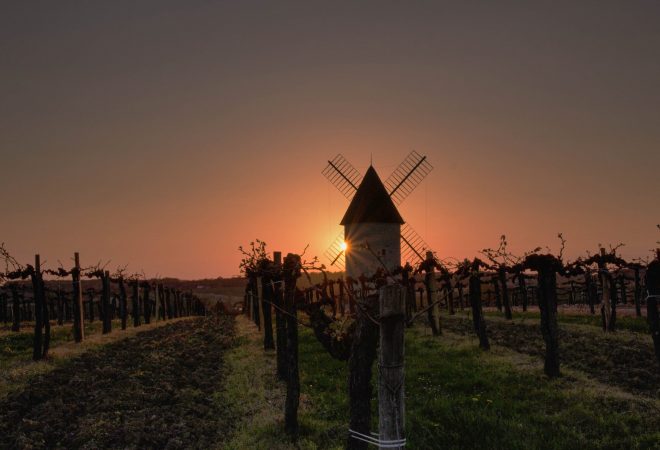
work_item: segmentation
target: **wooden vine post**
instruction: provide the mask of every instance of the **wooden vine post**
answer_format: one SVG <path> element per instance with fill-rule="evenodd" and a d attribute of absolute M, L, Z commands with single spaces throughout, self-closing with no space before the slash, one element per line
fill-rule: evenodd
<path fill-rule="evenodd" d="M 102 284 L 101 308 L 102 314 L 102 334 L 107 334 L 111 332 L 111 326 L 112 326 L 110 310 L 110 275 L 108 271 L 104 271 L 101 276 Z"/>
<path fill-rule="evenodd" d="M 520 270 L 517 275 L 518 279 L 518 283 L 520 294 L 523 312 L 527 312 L 528 300 L 528 296 L 525 277 L 524 271 Z"/>
<path fill-rule="evenodd" d="M 501 311 L 502 313 L 502 302 L 500 289 L 499 285 L 498 278 L 497 276 L 493 276 L 491 280 L 491 282 L 493 286 L 493 291 L 495 298 L 496 307 L 500 313 Z"/>
<path fill-rule="evenodd" d="M 264 329 L 264 350 L 271 350 L 275 349 L 275 344 L 273 335 L 272 318 L 272 308 L 271 304 L 273 300 L 272 269 L 272 263 L 268 260 L 263 260 L 262 263 L 261 293 Z"/>
<path fill-rule="evenodd" d="M 619 279 L 620 295 L 621 301 L 623 304 L 627 304 L 627 289 L 625 276 L 622 270 L 619 275 Z"/>
<path fill-rule="evenodd" d="M 490 348 L 482 309 L 481 292 L 481 283 L 478 265 L 474 264 L 470 272 L 469 279 L 469 296 L 472 313 L 474 329 L 479 339 L 479 346 L 484 350 L 489 350 Z"/>
<path fill-rule="evenodd" d="M 44 356 L 43 339 L 44 315 L 44 310 L 46 309 L 41 271 L 40 255 L 36 254 L 35 257 L 35 264 L 31 275 L 31 279 L 33 287 L 35 318 L 33 353 L 33 360 L 40 360 Z M 47 353 L 47 348 L 45 350 Z"/>
<path fill-rule="evenodd" d="M 132 290 L 131 300 L 132 302 L 132 309 L 131 313 L 133 318 L 133 326 L 136 327 L 140 326 L 140 321 L 139 298 L 139 282 L 137 279 L 133 279 L 130 283 Z"/>
<path fill-rule="evenodd" d="M 447 303 L 449 315 L 455 315 L 454 303 L 453 292 L 454 288 L 452 282 L 451 276 L 448 272 L 444 274 Z"/>
<path fill-rule="evenodd" d="M 120 275 L 118 279 L 120 306 L 121 329 L 124 330 L 127 328 L 127 295 L 124 281 L 123 276 Z"/>
<path fill-rule="evenodd" d="M 281 271 L 282 265 L 282 255 L 280 251 L 275 251 L 273 254 L 275 269 L 275 274 L 272 280 L 274 285 L 273 290 L 273 301 L 276 306 L 275 311 L 276 345 L 276 351 L 277 375 L 280 380 L 286 380 L 287 373 L 286 364 L 286 342 L 287 344 L 286 320 L 279 309 L 284 307 L 283 296 Z"/>
<path fill-rule="evenodd" d="M 371 419 L 372 379 L 372 368 L 377 356 L 377 349 L 379 328 L 366 314 L 373 314 L 378 305 L 373 306 L 365 303 L 360 308 L 356 308 L 357 312 L 355 329 L 351 346 L 349 362 L 349 378 L 348 382 L 350 414 L 349 426 L 351 431 L 357 432 L 366 435 L 370 435 Z M 367 443 L 349 436 L 347 443 L 347 450 L 364 450 L 368 448 Z"/>
<path fill-rule="evenodd" d="M 600 248 L 600 254 L 601 258 L 598 262 L 599 276 L 601 284 L 602 296 L 601 312 L 603 321 L 603 327 L 604 331 L 611 331 L 611 291 L 609 274 L 607 270 L 605 261 L 602 260 L 606 255 L 604 248 Z"/>
<path fill-rule="evenodd" d="M 151 285 L 147 280 L 142 283 L 143 293 L 143 299 L 144 321 L 145 324 L 150 324 L 151 318 L 151 308 L 150 295 Z"/>
<path fill-rule="evenodd" d="M 507 272 L 505 266 L 501 266 L 498 270 L 499 284 L 501 284 L 501 292 L 502 302 L 504 306 L 505 314 L 505 318 L 508 320 L 512 320 L 512 313 L 509 294 L 508 290 L 507 279 Z"/>
<path fill-rule="evenodd" d="M 459 301 L 459 305 L 460 311 L 464 311 L 464 289 L 462 281 L 459 279 L 457 282 L 457 286 Z"/>
<path fill-rule="evenodd" d="M 261 332 L 265 325 L 264 312 L 263 308 L 264 304 L 263 299 L 263 291 L 262 287 L 263 287 L 261 280 L 261 274 L 258 272 L 254 279 L 255 295 L 255 299 L 258 304 L 257 310 L 259 315 L 258 319 L 259 325 L 259 329 Z"/>
<path fill-rule="evenodd" d="M 406 307 L 406 291 L 402 285 L 387 285 L 380 288 L 379 296 L 380 310 L 380 325 L 379 382 L 379 441 L 386 441 L 387 448 L 402 448 L 405 442 L 404 424 L 405 410 L 404 377 L 404 335 Z"/>
<path fill-rule="evenodd" d="M 160 305 L 161 301 L 162 291 L 162 284 L 156 282 L 154 285 L 154 296 L 155 300 L 154 305 L 154 320 L 157 321 L 161 319 L 162 309 Z"/>
<path fill-rule="evenodd" d="M 597 286 L 594 282 L 591 275 L 591 271 L 586 268 L 584 276 L 585 284 L 585 289 L 588 303 L 590 310 L 590 312 L 593 316 L 595 313 L 595 304 L 597 300 Z"/>
<path fill-rule="evenodd" d="M 441 334 L 439 306 L 436 301 L 438 296 L 437 291 L 435 273 L 435 259 L 432 252 L 428 251 L 426 254 L 426 260 L 422 263 L 425 271 L 425 286 L 427 294 L 427 303 L 430 306 L 427 313 L 428 321 L 434 336 L 440 335 Z"/>
<path fill-rule="evenodd" d="M 645 277 L 646 281 L 646 287 L 648 292 L 647 305 L 647 319 L 654 346 L 655 353 L 657 361 L 660 363 L 660 320 L 658 306 L 660 295 L 660 257 L 648 264 Z"/>
<path fill-rule="evenodd" d="M 301 260 L 300 256 L 293 254 L 287 254 L 283 266 L 283 276 L 285 287 L 284 297 L 285 309 L 287 312 L 287 334 L 286 347 L 287 361 L 286 365 L 287 371 L 287 375 L 286 379 L 287 385 L 285 404 L 285 432 L 296 439 L 299 430 L 298 421 L 298 412 L 300 392 L 300 387 L 298 363 L 298 330 L 296 300 L 296 283 L 301 271 Z"/>
<path fill-rule="evenodd" d="M 17 286 L 14 282 L 9 284 L 12 297 L 12 324 L 11 331 L 16 332 L 20 331 L 21 312 L 20 303 L 20 294 Z"/>
<path fill-rule="evenodd" d="M 641 317 L 641 303 L 642 291 L 641 284 L 640 269 L 639 265 L 635 265 L 634 270 L 634 301 L 635 305 L 636 317 Z"/>
<path fill-rule="evenodd" d="M 531 255 L 528 260 L 532 259 L 534 266 L 530 268 L 537 270 L 538 274 L 539 302 L 539 307 L 541 315 L 541 330 L 546 346 L 546 352 L 544 368 L 544 372 L 550 377 L 558 377 L 560 374 L 557 314 L 557 298 L 556 275 L 556 268 L 559 262 L 556 258 L 550 255 Z"/>
<path fill-rule="evenodd" d="M 610 318 L 608 331 L 616 331 L 617 307 L 619 300 L 619 291 L 616 285 L 616 278 L 609 274 L 608 275 L 610 290 L 610 308 L 611 306 L 610 314 Z"/>
<path fill-rule="evenodd" d="M 75 251 L 74 256 L 74 267 L 72 271 L 73 287 L 72 299 L 73 307 L 73 333 L 75 342 L 79 343 L 84 340 L 84 313 L 82 292 L 81 279 L 81 273 L 79 253 Z"/>

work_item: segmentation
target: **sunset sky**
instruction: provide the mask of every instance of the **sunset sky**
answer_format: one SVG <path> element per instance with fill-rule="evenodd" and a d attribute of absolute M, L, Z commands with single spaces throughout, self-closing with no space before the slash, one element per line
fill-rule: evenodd
<path fill-rule="evenodd" d="M 569 258 L 597 249 L 598 244 L 625 242 L 624 257 L 646 256 L 660 236 L 655 224 L 660 223 L 660 1 L 432 2 L 77 1 L 16 1 L 0 5 L 0 241 L 24 263 L 37 252 L 53 267 L 79 250 L 84 265 L 108 260 L 146 274 L 186 278 L 229 276 L 238 273 L 238 246 L 260 237 L 273 250 L 321 254 L 341 230 L 339 223 L 348 203 L 320 172 L 338 152 L 364 172 L 372 161 L 384 180 L 411 150 L 427 155 L 435 170 L 400 207 L 401 214 L 441 257 L 471 257 L 506 234 L 515 253 L 546 245 L 558 250 L 557 232 L 565 233 Z"/>

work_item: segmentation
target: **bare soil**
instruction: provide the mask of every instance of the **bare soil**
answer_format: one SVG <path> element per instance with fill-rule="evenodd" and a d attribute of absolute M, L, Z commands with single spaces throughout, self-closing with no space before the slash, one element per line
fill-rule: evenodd
<path fill-rule="evenodd" d="M 61 367 L 30 381 L 25 389 L 11 394 L 0 402 L 0 448 L 59 448 L 64 449 L 133 448 L 208 448 L 222 442 L 231 429 L 232 413 L 221 398 L 225 374 L 223 355 L 233 343 L 234 329 L 233 317 L 221 316 L 182 321 L 139 333 L 134 337 L 110 344 L 67 361 Z"/>

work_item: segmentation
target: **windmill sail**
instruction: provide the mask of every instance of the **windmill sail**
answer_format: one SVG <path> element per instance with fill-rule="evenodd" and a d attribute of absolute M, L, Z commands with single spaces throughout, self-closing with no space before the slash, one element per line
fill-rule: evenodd
<path fill-rule="evenodd" d="M 413 150 L 390 176 L 384 183 L 392 199 L 396 205 L 400 204 L 421 182 L 433 168 L 425 156 L 421 156 L 417 152 Z"/>
<path fill-rule="evenodd" d="M 342 244 L 344 243 L 344 232 L 342 231 L 336 238 L 328 249 L 324 252 L 324 256 L 329 260 L 331 266 L 336 267 L 342 270 L 344 269 L 344 248 Z"/>
<path fill-rule="evenodd" d="M 431 250 L 427 243 L 407 224 L 401 225 L 401 262 L 403 266 L 407 262 L 413 264 L 417 261 L 424 261 L 425 259 L 426 252 Z"/>
<path fill-rule="evenodd" d="M 398 205 L 411 193 L 432 170 L 433 166 L 428 162 L 426 156 L 422 156 L 413 150 L 384 183 L 385 187 L 393 202 Z M 363 176 L 339 153 L 334 159 L 328 161 L 328 166 L 321 172 L 348 200 L 352 199 L 361 183 Z M 431 250 L 428 245 L 407 223 L 401 226 L 401 263 L 409 262 L 412 264 L 425 259 L 426 252 Z M 344 235 L 343 231 L 324 253 L 331 266 L 341 269 L 345 268 Z"/>
<path fill-rule="evenodd" d="M 350 200 L 356 192 L 362 178 L 359 172 L 339 153 L 334 159 L 328 161 L 328 166 L 321 172 L 346 198 Z"/>

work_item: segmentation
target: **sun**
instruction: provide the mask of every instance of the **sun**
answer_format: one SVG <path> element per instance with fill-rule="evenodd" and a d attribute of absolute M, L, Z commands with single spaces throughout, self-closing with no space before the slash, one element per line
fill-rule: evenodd
<path fill-rule="evenodd" d="M 346 251 L 348 247 L 348 243 L 346 241 L 342 241 L 340 245 L 342 251 Z"/>

